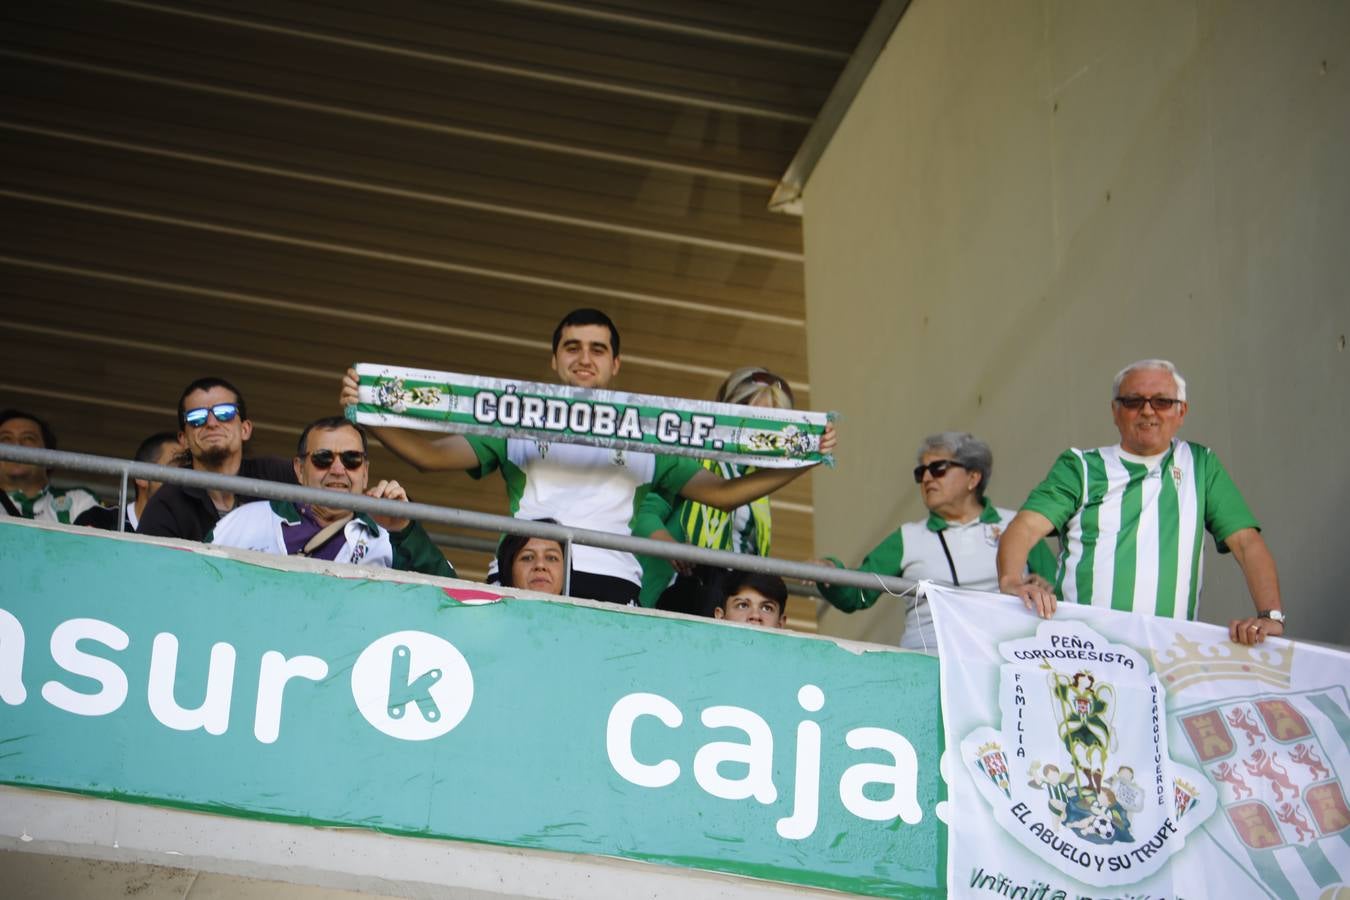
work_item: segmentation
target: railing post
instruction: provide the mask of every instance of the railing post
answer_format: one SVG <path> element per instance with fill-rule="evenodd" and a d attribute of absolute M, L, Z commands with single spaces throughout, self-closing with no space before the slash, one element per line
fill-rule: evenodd
<path fill-rule="evenodd" d="M 118 511 L 119 511 L 117 531 L 121 532 L 125 531 L 128 478 L 128 470 L 124 467 L 121 471 L 120 493 Z"/>
<path fill-rule="evenodd" d="M 572 540 L 570 535 L 564 543 L 564 583 L 562 592 L 563 596 L 570 596 L 571 583 L 572 559 Z"/>

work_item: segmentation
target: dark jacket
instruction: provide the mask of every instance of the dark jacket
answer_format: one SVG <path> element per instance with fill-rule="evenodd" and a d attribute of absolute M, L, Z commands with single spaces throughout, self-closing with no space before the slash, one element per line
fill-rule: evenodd
<path fill-rule="evenodd" d="M 220 518 L 206 490 L 194 487 L 164 484 L 150 500 L 141 518 L 137 532 L 142 534 L 202 541 Z M 243 458 L 237 476 L 290 484 L 297 484 L 291 460 L 275 457 Z M 263 498 L 241 495 L 235 495 L 235 508 Z"/>
<path fill-rule="evenodd" d="M 118 530 L 118 522 L 119 506 L 110 507 L 98 506 L 85 511 L 76 518 L 74 524 L 89 527 L 113 531 Z M 128 516 L 124 530 L 128 533 L 135 533 L 136 529 L 132 525 Z M 134 502 L 134 497 L 128 500 Z"/>

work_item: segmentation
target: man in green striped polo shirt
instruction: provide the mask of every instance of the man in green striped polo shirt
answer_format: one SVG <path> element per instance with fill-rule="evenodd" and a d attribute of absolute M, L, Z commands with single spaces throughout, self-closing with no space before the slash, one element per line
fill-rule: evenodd
<path fill-rule="evenodd" d="M 1276 564 L 1246 503 L 1216 455 L 1203 445 L 1174 439 L 1187 413 L 1185 381 L 1172 363 L 1164 360 L 1144 360 L 1125 367 L 1113 384 L 1112 414 L 1121 438 L 1119 445 L 1089 450 L 1070 449 L 1061 454 L 1042 483 L 1035 488 L 1004 534 L 998 550 L 999 589 L 1022 598 L 1028 609 L 1048 619 L 1060 600 L 1188 620 L 1195 619 L 1202 578 L 1203 533 L 1211 532 L 1221 553 L 1232 552 L 1244 574 L 1257 614 L 1230 623 L 1230 638 L 1250 645 L 1285 632 Z M 1025 577 L 1027 555 L 1037 541 L 1058 531 L 1062 548 L 1053 592 Z"/>

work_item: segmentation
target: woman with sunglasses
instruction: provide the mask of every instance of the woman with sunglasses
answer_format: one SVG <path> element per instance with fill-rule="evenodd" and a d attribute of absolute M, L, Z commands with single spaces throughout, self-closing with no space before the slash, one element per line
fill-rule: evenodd
<path fill-rule="evenodd" d="M 654 491 L 646 496 L 633 523 L 633 535 L 712 549 L 767 556 L 770 550 L 771 522 L 769 498 L 763 497 L 728 513 L 687 499 L 674 505 Z M 710 567 L 679 564 L 658 557 L 639 557 L 643 570 L 640 605 L 696 615 L 712 615 L 712 607 L 721 601 L 720 582 L 726 571 Z M 795 403 L 791 389 L 786 380 L 766 369 L 752 366 L 732 371 L 717 391 L 715 402 L 766 408 L 791 409 Z M 702 466 L 727 479 L 747 474 L 752 468 L 706 459 Z"/>
<path fill-rule="evenodd" d="M 1016 511 L 993 506 L 985 496 L 992 470 L 992 454 L 988 445 L 965 432 L 945 432 L 928 436 L 919 446 L 918 463 L 912 474 L 929 513 L 928 518 L 902 524 L 866 557 L 859 570 L 914 580 L 928 580 L 982 591 L 998 591 L 996 559 L 998 542 Z M 907 599 L 905 630 L 899 646 L 935 654 L 936 642 L 928 604 L 910 595 Z M 817 585 L 828 602 L 847 613 L 872 606 L 883 591 L 822 584 Z M 1031 553 L 1029 565 L 1034 573 L 1048 579 L 1054 572 L 1056 560 L 1043 541 Z M 837 558 L 829 557 L 819 563 L 845 567 Z"/>

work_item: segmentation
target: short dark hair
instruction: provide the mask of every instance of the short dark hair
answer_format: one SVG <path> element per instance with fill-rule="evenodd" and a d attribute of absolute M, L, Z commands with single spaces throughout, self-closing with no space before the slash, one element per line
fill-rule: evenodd
<path fill-rule="evenodd" d="M 753 589 L 768 599 L 775 600 L 779 605 L 780 618 L 786 611 L 788 589 L 782 577 L 765 573 L 730 571 L 722 582 L 721 598 L 718 604 L 725 611 L 726 601 L 744 589 Z"/>
<path fill-rule="evenodd" d="M 514 587 L 512 580 L 512 568 L 516 558 L 532 537 L 528 535 L 514 534 L 505 534 L 499 543 L 496 556 L 498 583 L 504 587 Z M 550 518 L 541 518 L 533 521 L 550 524 L 560 524 L 557 520 Z M 546 538 L 540 538 L 544 540 L 553 540 Z"/>
<path fill-rule="evenodd" d="M 323 417 L 312 422 L 303 429 L 297 444 L 297 456 L 302 457 L 306 456 L 308 438 L 311 432 L 316 429 L 326 431 L 344 428 L 353 428 L 361 438 L 362 452 L 368 452 L 368 437 L 364 428 L 340 415 Z"/>
<path fill-rule="evenodd" d="M 575 326 L 597 325 L 607 327 L 611 335 L 611 351 L 616 358 L 620 355 L 620 337 L 618 329 L 608 315 L 598 309 L 590 308 L 579 308 L 568 313 L 559 323 L 553 332 L 552 341 L 552 350 L 556 355 L 561 339 L 564 328 Z"/>
<path fill-rule="evenodd" d="M 159 448 L 166 443 L 178 444 L 178 435 L 172 432 L 165 431 L 156 433 L 144 439 L 140 444 L 135 453 L 134 460 L 138 462 L 153 462 L 158 455 Z"/>
<path fill-rule="evenodd" d="M 145 463 L 154 463 L 161 447 L 166 444 L 171 444 L 178 446 L 178 435 L 173 432 L 157 432 L 144 439 L 137 448 L 134 457 L 135 461 Z M 174 459 L 170 464 L 181 463 L 181 459 Z"/>
<path fill-rule="evenodd" d="M 43 439 L 44 449 L 53 450 L 58 449 L 56 436 L 47 422 L 43 419 L 29 412 L 11 408 L 0 411 L 0 425 L 14 419 L 26 419 L 34 422 L 39 428 Z"/>
<path fill-rule="evenodd" d="M 233 392 L 240 420 L 248 420 L 246 402 L 241 392 L 229 381 L 219 377 L 208 376 L 194 380 L 181 393 L 177 408 L 179 429 L 184 429 L 186 425 L 185 418 L 186 409 L 184 405 L 188 395 L 195 391 L 206 391 L 216 387 L 221 387 Z"/>

